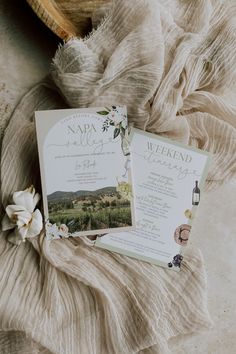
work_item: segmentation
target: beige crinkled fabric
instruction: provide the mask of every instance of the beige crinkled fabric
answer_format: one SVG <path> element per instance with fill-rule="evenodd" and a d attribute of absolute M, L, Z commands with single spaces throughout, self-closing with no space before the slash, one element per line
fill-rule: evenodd
<path fill-rule="evenodd" d="M 236 124 L 236 108 L 228 104 L 226 94 L 235 80 L 236 64 L 236 8 L 227 9 L 214 0 L 201 0 L 169 1 L 119 0 L 114 1 L 105 20 L 91 36 L 84 40 L 74 39 L 63 45 L 56 54 L 52 68 L 52 80 L 38 85 L 25 96 L 17 107 L 6 130 L 2 145 L 1 168 L 1 189 L 3 205 L 6 206 L 12 193 L 33 184 L 40 190 L 40 180 L 37 149 L 33 117 L 36 110 L 108 105 L 112 103 L 128 105 L 129 122 L 142 129 L 170 137 L 212 152 L 214 159 L 208 178 L 208 186 L 225 181 L 235 176 Z M 6 231 L 0 235 L 0 353 L 109 354 L 169 354 L 168 339 L 177 335 L 190 333 L 208 328 L 211 324 L 207 310 L 206 279 L 202 257 L 198 250 L 187 249 L 179 274 L 153 265 L 94 247 L 93 242 L 83 238 L 46 241 L 43 234 L 18 246 L 8 243 Z"/>

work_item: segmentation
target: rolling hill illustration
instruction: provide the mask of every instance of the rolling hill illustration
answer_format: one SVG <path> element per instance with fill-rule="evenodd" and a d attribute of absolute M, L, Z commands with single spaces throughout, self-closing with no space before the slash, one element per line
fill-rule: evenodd
<path fill-rule="evenodd" d="M 48 200 L 48 202 L 55 202 L 63 200 L 69 200 L 76 199 L 83 196 L 87 197 L 91 196 L 95 197 L 100 195 L 104 195 L 117 194 L 116 187 L 105 187 L 94 191 L 80 190 L 75 192 L 57 191 L 47 196 Z"/>

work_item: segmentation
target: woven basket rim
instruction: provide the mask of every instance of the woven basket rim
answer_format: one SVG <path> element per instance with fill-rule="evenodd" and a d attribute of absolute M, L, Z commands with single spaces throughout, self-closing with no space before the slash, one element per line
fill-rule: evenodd
<path fill-rule="evenodd" d="M 49 0 L 44 3 L 40 0 L 26 0 L 29 5 L 46 26 L 54 32 L 57 36 L 63 40 L 67 40 L 74 37 L 80 37 L 79 29 L 76 29 L 72 22 L 69 21 L 66 17 L 55 4 L 56 3 Z"/>

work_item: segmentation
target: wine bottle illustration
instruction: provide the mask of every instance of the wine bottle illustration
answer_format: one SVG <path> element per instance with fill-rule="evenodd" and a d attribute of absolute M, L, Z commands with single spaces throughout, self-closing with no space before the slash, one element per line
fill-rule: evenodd
<path fill-rule="evenodd" d="M 198 186 L 198 181 L 195 181 L 195 186 L 192 192 L 192 205 L 198 205 L 200 201 L 200 190 Z"/>

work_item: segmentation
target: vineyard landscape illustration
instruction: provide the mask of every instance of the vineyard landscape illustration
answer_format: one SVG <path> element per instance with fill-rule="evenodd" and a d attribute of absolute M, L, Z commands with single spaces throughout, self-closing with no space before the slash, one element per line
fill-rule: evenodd
<path fill-rule="evenodd" d="M 63 224 L 67 225 L 70 233 L 81 231 L 115 228 L 128 226 L 132 225 L 131 210 L 130 201 L 118 192 L 116 187 L 107 187 L 93 191 L 85 191 L 69 192 L 57 191 L 47 196 L 49 213 L 49 220 L 52 224 L 56 223 L 58 225 Z"/>

